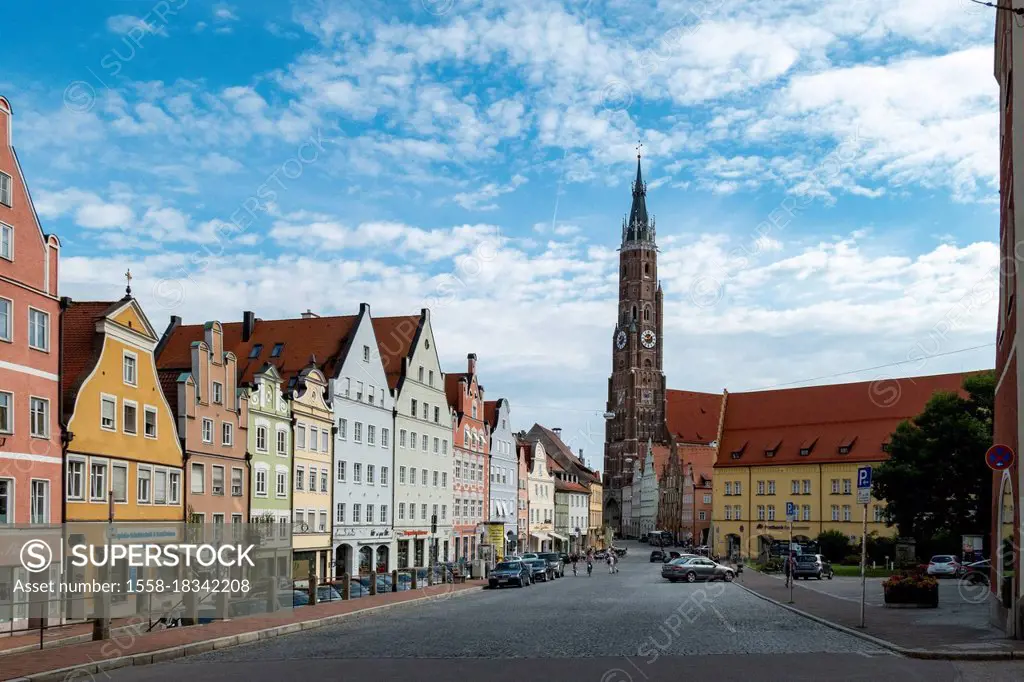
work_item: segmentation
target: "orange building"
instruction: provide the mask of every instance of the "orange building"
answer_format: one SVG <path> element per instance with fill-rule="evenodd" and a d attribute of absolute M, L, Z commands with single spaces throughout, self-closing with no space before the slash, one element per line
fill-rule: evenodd
<path fill-rule="evenodd" d="M 477 548 L 482 542 L 483 525 L 488 519 L 489 446 L 490 434 L 485 420 L 484 399 L 484 388 L 479 384 L 476 369 L 477 355 L 470 353 L 468 357 L 467 372 L 446 374 L 445 379 L 445 389 L 449 406 L 454 413 L 453 424 L 453 493 L 454 497 L 453 536 L 456 557 L 471 560 L 477 558 Z"/>

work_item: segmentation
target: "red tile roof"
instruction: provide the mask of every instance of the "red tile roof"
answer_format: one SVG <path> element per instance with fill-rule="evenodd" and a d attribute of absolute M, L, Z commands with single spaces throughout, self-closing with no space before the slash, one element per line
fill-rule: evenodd
<path fill-rule="evenodd" d="M 709 486 L 712 480 L 716 454 L 716 449 L 711 447 L 699 445 L 679 445 L 678 452 L 684 472 L 692 465 L 695 483 L 700 487 L 702 479 L 706 480 Z"/>
<path fill-rule="evenodd" d="M 565 472 L 566 470 L 557 460 L 552 457 L 550 453 L 548 453 L 547 462 L 548 467 L 551 472 Z"/>
<path fill-rule="evenodd" d="M 550 457 L 555 457 L 563 469 L 576 475 L 585 485 L 598 478 L 597 473 L 586 467 L 583 463 L 560 438 L 555 432 L 539 424 L 535 424 L 527 434 L 527 439 L 531 441 L 541 441 Z"/>
<path fill-rule="evenodd" d="M 962 392 L 962 381 L 968 374 L 957 373 L 919 377 L 727 394 L 724 426 L 716 467 L 833 462 L 854 462 L 877 461 L 888 456 L 882 449 L 899 423 L 918 415 L 935 392 Z M 849 454 L 840 455 L 837 449 L 853 440 Z M 800 449 L 814 443 L 809 455 L 801 456 Z M 766 457 L 765 450 L 776 449 L 775 457 Z M 736 459 L 732 453 L 741 453 Z"/>
<path fill-rule="evenodd" d="M 460 388 L 460 380 L 465 378 L 468 386 L 472 378 L 470 374 L 466 373 L 450 373 L 445 375 L 445 391 L 449 406 L 459 412 L 461 406 L 460 401 L 463 389 Z"/>
<path fill-rule="evenodd" d="M 670 389 L 666 391 L 667 405 L 666 420 L 669 432 L 683 441 L 708 443 L 717 439 L 723 395 Z"/>
<path fill-rule="evenodd" d="M 114 302 L 74 302 L 62 314 L 63 333 L 61 350 L 63 358 L 61 385 L 63 407 L 67 420 L 71 417 L 77 392 L 95 365 L 102 351 L 102 335 L 96 332 L 97 323 L 115 309 L 124 303 L 124 299 Z"/>
<path fill-rule="evenodd" d="M 273 364 L 286 382 L 296 377 L 300 371 L 309 365 L 311 356 L 315 356 L 317 364 L 329 378 L 333 377 L 344 358 L 349 337 L 354 330 L 358 315 L 344 316 L 300 318 L 273 320 L 257 319 L 249 341 L 242 341 L 242 322 L 223 323 L 224 349 L 238 356 L 239 384 L 252 383 L 255 374 L 267 363 Z M 161 370 L 189 371 L 191 367 L 191 343 L 205 339 L 205 325 L 184 325 L 175 329 L 156 362 Z M 283 344 L 279 357 L 270 357 L 277 343 Z M 249 357 L 257 344 L 261 346 L 257 357 Z"/>
<path fill-rule="evenodd" d="M 372 318 L 373 326 L 383 367 L 387 377 L 389 386 L 392 390 L 396 389 L 400 380 L 403 367 L 403 359 L 409 357 L 415 341 L 419 336 L 421 329 L 422 315 Z"/>
<path fill-rule="evenodd" d="M 590 491 L 587 488 L 577 483 L 566 481 L 556 478 L 555 481 L 555 487 L 556 491 L 582 493 L 586 494 Z"/>
<path fill-rule="evenodd" d="M 485 420 L 491 428 L 492 434 L 497 426 L 497 421 L 498 407 L 500 399 L 498 400 L 484 402 L 484 412 Z"/>
<path fill-rule="evenodd" d="M 656 478 L 660 480 L 665 472 L 665 468 L 669 461 L 671 451 L 669 446 L 653 444 L 652 450 L 654 465 L 654 470 Z"/>

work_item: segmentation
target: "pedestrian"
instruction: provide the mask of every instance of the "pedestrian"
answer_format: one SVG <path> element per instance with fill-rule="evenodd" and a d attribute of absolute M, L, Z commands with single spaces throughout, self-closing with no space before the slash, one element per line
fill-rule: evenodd
<path fill-rule="evenodd" d="M 784 564 L 785 576 L 785 586 L 789 588 L 791 581 L 794 581 L 793 574 L 793 570 L 795 562 L 795 554 L 791 553 L 786 559 Z"/>

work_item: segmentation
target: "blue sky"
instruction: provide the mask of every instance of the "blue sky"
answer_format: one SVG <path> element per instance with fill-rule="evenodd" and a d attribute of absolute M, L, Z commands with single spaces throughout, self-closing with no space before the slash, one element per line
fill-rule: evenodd
<path fill-rule="evenodd" d="M 635 145 L 642 139 L 649 208 L 657 220 L 666 303 L 666 369 L 671 387 L 709 390 L 757 388 L 912 359 L 911 364 L 843 377 L 842 381 L 988 367 L 994 348 L 945 354 L 994 341 L 998 216 L 998 91 L 992 75 L 993 14 L 965 0 L 779 0 L 775 2 L 574 0 L 501 3 L 488 0 L 209 3 L 196 0 L 81 2 L 43 1 L 11 5 L 0 33 L 7 52 L 0 88 L 16 110 L 14 136 L 44 227 L 63 239 L 62 293 L 79 299 L 116 297 L 131 266 L 134 290 L 159 329 L 173 313 L 192 321 L 239 318 L 244 308 L 264 317 L 352 313 L 366 300 L 376 314 L 407 314 L 429 305 L 446 369 L 462 370 L 466 353 L 477 352 L 487 393 L 510 398 L 518 426 L 558 425 L 599 465 L 616 291 L 616 249 L 635 165 Z"/>

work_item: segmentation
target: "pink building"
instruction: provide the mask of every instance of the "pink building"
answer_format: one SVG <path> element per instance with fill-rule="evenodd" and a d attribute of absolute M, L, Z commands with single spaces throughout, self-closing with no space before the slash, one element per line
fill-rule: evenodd
<path fill-rule="evenodd" d="M 59 424 L 59 328 L 60 310 L 57 288 L 60 243 L 56 236 L 43 234 L 12 141 L 12 110 L 8 101 L 0 95 L 0 525 L 16 523 L 61 523 L 62 475 L 61 430 Z M 4 582 L 4 567 L 0 565 L 0 583 Z"/>

